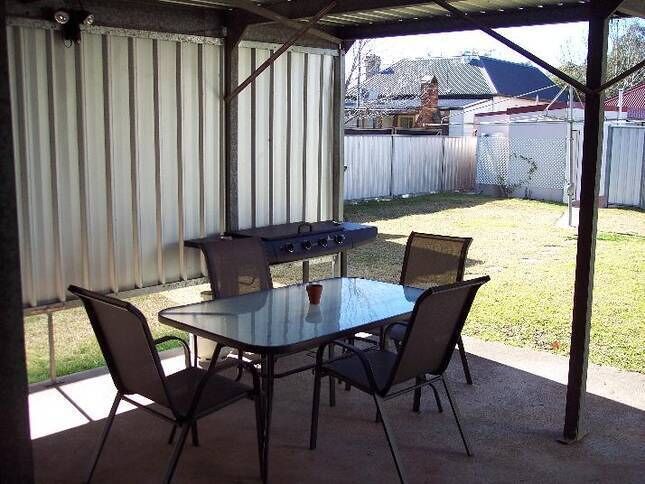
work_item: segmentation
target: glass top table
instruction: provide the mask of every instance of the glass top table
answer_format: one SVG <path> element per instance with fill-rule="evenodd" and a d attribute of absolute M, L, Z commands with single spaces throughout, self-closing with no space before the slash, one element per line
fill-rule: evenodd
<path fill-rule="evenodd" d="M 424 291 L 416 288 L 359 278 L 336 278 L 318 281 L 324 287 L 320 305 L 310 305 L 304 284 L 287 286 L 240 296 L 203 302 L 166 309 L 158 313 L 160 322 L 227 345 L 247 351 L 264 354 L 285 354 L 311 348 L 332 340 L 377 327 L 410 314 L 417 299 Z"/>

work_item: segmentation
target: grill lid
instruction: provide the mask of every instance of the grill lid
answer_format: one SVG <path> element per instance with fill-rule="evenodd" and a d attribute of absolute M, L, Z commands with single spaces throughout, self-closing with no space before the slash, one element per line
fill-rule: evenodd
<path fill-rule="evenodd" d="M 303 222 L 298 222 L 236 231 L 229 233 L 234 236 L 245 236 L 258 237 L 264 240 L 277 240 L 291 238 L 300 235 L 305 235 L 312 234 L 317 235 L 346 230 L 341 223 L 334 221 L 324 221 L 311 223 Z"/>

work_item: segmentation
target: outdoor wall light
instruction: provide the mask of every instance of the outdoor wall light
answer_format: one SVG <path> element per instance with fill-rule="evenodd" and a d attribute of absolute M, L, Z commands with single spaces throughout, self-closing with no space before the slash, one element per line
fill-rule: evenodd
<path fill-rule="evenodd" d="M 62 26 L 62 30 L 63 38 L 67 47 L 71 47 L 75 43 L 80 43 L 81 37 L 80 25 L 91 25 L 95 23 L 95 18 L 93 14 L 84 10 L 59 10 L 54 13 L 54 20 Z"/>

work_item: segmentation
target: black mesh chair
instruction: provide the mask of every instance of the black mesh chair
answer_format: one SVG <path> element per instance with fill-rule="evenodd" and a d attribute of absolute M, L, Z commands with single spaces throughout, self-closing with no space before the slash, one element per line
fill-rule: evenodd
<path fill-rule="evenodd" d="M 447 367 L 477 291 L 490 278 L 486 276 L 471 280 L 428 289 L 417 300 L 410 321 L 405 326 L 405 333 L 397 353 L 382 349 L 364 351 L 343 342 L 329 343 L 341 346 L 349 356 L 323 362 L 325 345 L 318 350 L 315 378 L 310 440 L 310 449 L 316 448 L 321 379 L 324 375 L 331 375 L 371 395 L 376 405 L 401 482 L 406 481 L 387 415 L 384 411 L 383 401 L 411 392 L 420 392 L 421 388 L 437 381 L 441 381 L 448 397 L 459 432 L 468 455 L 472 454 L 462 427 L 456 403 L 443 374 Z M 396 322 L 386 327 L 386 332 L 403 324 Z M 416 383 L 394 389 L 395 385 L 404 384 L 414 379 Z"/>
<path fill-rule="evenodd" d="M 78 297 L 83 303 L 116 388 L 117 393 L 92 461 L 87 480 L 91 480 L 116 414 L 119 403 L 124 400 L 172 424 L 174 429 L 179 429 L 179 436 L 173 450 L 163 482 L 170 482 L 182 451 L 189 431 L 192 430 L 193 444 L 198 446 L 197 420 L 205 416 L 244 398 L 255 399 L 255 406 L 258 445 L 261 473 L 264 469 L 262 453 L 262 421 L 259 376 L 252 365 L 245 366 L 253 374 L 253 388 L 217 374 L 215 365 L 211 365 L 208 371 L 190 365 L 190 357 L 187 344 L 179 338 L 171 336 L 153 340 L 146 320 L 142 313 L 130 303 L 98 294 L 76 286 L 69 286 L 69 291 Z M 155 346 L 171 339 L 182 341 L 186 355 L 186 369 L 165 377 Z M 161 409 L 143 405 L 128 397 L 134 394 L 142 395 L 157 404 Z"/>
<path fill-rule="evenodd" d="M 270 270 L 262 241 L 258 238 L 251 238 L 228 239 L 216 239 L 208 242 L 201 247 L 205 258 L 210 281 L 211 290 L 214 298 L 226 298 L 269 289 L 273 287 Z"/>
<path fill-rule="evenodd" d="M 204 243 L 201 247 L 206 263 L 211 289 L 212 297 L 217 299 L 237 296 L 260 291 L 273 289 L 272 279 L 264 247 L 261 240 L 257 238 L 250 237 L 235 239 L 214 239 Z M 212 361 L 216 361 L 224 345 L 217 344 Z M 195 335 L 193 341 L 195 353 L 197 355 L 197 338 Z M 243 360 L 243 353 L 237 349 L 239 359 Z"/>
<path fill-rule="evenodd" d="M 465 238 L 412 232 L 408 238 L 400 280 L 400 284 L 425 289 L 435 286 L 453 283 L 463 280 L 468 250 L 473 238 Z M 457 344 L 467 384 L 472 384 L 472 379 L 462 339 L 460 335 Z M 402 324 L 392 329 L 389 336 L 398 345 L 405 335 L 405 328 Z"/>

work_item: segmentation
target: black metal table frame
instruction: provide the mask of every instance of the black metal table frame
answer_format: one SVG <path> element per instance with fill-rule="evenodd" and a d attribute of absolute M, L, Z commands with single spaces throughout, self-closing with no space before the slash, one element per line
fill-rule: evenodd
<path fill-rule="evenodd" d="M 409 316 L 411 312 L 395 315 L 388 318 L 356 326 L 315 338 L 284 346 L 268 347 L 247 344 L 209 332 L 203 331 L 198 328 L 166 318 L 159 312 L 159 321 L 164 324 L 187 331 L 217 343 L 211 362 L 217 361 L 222 347 L 232 347 L 242 351 L 260 355 L 261 394 L 263 419 L 263 434 L 261 472 L 263 483 L 268 481 L 269 444 L 275 379 L 281 378 L 314 368 L 315 363 L 280 373 L 275 373 L 275 363 L 278 358 L 295 354 L 315 348 L 342 338 L 352 338 L 357 332 L 367 332 L 386 325 L 392 322 Z M 330 405 L 335 405 L 335 381 L 330 377 L 329 385 L 330 391 Z M 332 344 L 329 349 L 329 355 L 330 359 L 334 357 Z"/>

